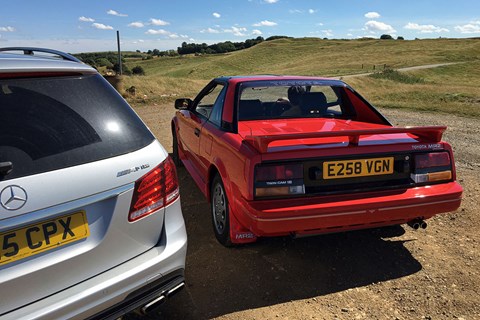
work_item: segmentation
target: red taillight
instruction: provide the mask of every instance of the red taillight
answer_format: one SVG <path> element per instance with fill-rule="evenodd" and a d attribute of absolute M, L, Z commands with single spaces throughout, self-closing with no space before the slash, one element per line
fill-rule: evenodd
<path fill-rule="evenodd" d="M 415 169 L 411 176 L 412 180 L 416 183 L 421 184 L 436 182 L 448 181 L 452 179 L 453 175 L 450 156 L 448 152 L 434 152 L 430 153 L 420 154 L 415 155 Z"/>
<path fill-rule="evenodd" d="M 421 169 L 435 167 L 449 166 L 450 164 L 450 157 L 448 153 L 446 152 L 436 152 L 434 153 L 430 153 L 415 155 L 415 169 Z"/>
<path fill-rule="evenodd" d="M 283 196 L 304 194 L 305 190 L 303 178 L 303 164 L 286 164 L 284 165 L 261 165 L 256 167 L 255 176 L 255 196 L 258 197 Z"/>
<path fill-rule="evenodd" d="M 291 179 L 299 179 L 303 178 L 303 165 L 274 165 L 272 166 L 261 166 L 257 167 L 256 176 L 256 181 L 269 181 Z"/>
<path fill-rule="evenodd" d="M 128 220 L 131 222 L 139 219 L 152 213 L 161 208 L 166 206 L 178 198 L 179 194 L 179 189 L 175 166 L 171 158 L 167 156 L 167 159 L 148 173 L 138 180 L 136 181 Z"/>

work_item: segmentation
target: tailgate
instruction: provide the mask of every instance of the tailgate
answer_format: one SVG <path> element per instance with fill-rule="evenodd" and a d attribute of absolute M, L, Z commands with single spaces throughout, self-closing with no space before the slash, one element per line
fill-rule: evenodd
<path fill-rule="evenodd" d="M 148 250 L 157 244 L 163 227 L 164 209 L 132 223 L 128 221 L 135 181 L 152 169 L 167 156 L 165 150 L 156 142 L 138 151 L 117 157 L 69 168 L 7 181 L 0 183 L 0 190 L 14 184 L 22 187 L 28 195 L 28 199 L 23 207 L 16 211 L 1 211 L 2 215 L 0 234 L 3 245 L 2 258 L 0 262 L 0 285 L 4 293 L 17 291 L 17 294 L 3 294 L 0 303 L 0 315 L 4 313 L 60 291 L 99 274 L 120 264 Z M 117 174 L 138 165 L 148 165 L 147 169 L 121 175 Z M 15 255 L 15 246 L 19 247 L 19 252 Z"/>

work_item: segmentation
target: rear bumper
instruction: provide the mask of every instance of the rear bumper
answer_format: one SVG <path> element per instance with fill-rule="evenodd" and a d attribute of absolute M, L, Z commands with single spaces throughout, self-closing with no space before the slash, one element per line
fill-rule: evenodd
<path fill-rule="evenodd" d="M 329 196 L 319 196 L 308 198 L 298 198 L 285 200 L 247 201 L 243 199 L 236 199 L 232 210 L 240 224 L 251 231 L 257 236 L 270 236 L 292 234 L 317 234 L 402 224 L 417 218 L 426 219 L 440 213 L 455 211 L 460 206 L 463 189 L 456 181 L 445 184 L 395 191 Z"/>
<path fill-rule="evenodd" d="M 122 264 L 105 272 L 55 294 L 16 310 L 3 315 L 1 319 L 83 319 L 92 318 L 96 319 L 117 318 L 123 314 L 140 306 L 149 301 L 149 296 L 156 296 L 167 293 L 184 281 L 184 274 L 187 243 L 186 231 L 179 199 L 169 206 L 168 210 L 174 211 L 165 213 L 165 222 L 161 238 L 157 246 Z"/>

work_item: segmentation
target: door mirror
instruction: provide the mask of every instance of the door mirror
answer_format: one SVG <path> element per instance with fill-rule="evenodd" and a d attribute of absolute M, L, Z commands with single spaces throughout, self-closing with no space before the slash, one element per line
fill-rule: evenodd
<path fill-rule="evenodd" d="M 193 102 L 191 99 L 183 98 L 179 99 L 176 99 L 175 102 L 175 109 L 183 110 L 188 109 L 190 108 Z"/>

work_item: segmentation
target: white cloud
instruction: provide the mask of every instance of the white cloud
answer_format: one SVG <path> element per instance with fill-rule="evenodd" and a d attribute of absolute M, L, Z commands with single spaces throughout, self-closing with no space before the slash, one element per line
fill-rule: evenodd
<path fill-rule="evenodd" d="M 162 26 L 169 25 L 170 23 L 166 21 L 159 19 L 151 18 L 150 20 L 150 24 L 157 26 Z"/>
<path fill-rule="evenodd" d="M 92 18 L 87 17 L 83 16 L 82 16 L 77 20 L 84 22 L 93 22 L 96 21 Z"/>
<path fill-rule="evenodd" d="M 139 28 L 145 27 L 143 26 L 145 25 L 141 22 L 133 22 L 127 25 L 130 27 Z"/>
<path fill-rule="evenodd" d="M 455 26 L 455 30 L 463 34 L 473 34 L 480 33 L 480 21 L 473 21 L 468 24 L 463 25 L 459 26 Z"/>
<path fill-rule="evenodd" d="M 247 29 L 243 27 L 237 27 L 233 26 L 232 28 L 228 29 L 226 29 L 222 30 L 226 33 L 231 33 L 235 36 L 246 36 Z"/>
<path fill-rule="evenodd" d="M 367 18 L 371 19 L 375 19 L 380 18 L 380 14 L 376 12 L 369 12 L 364 15 Z"/>
<path fill-rule="evenodd" d="M 92 26 L 97 29 L 104 30 L 113 30 L 113 27 L 108 25 L 106 25 L 99 23 L 93 23 Z"/>
<path fill-rule="evenodd" d="M 333 37 L 334 35 L 332 30 L 330 29 L 326 30 L 322 30 L 322 32 L 325 36 L 329 37 Z"/>
<path fill-rule="evenodd" d="M 262 21 L 254 24 L 252 25 L 256 27 L 265 26 L 275 26 L 278 24 L 275 22 L 270 21 L 266 20 L 264 20 Z"/>
<path fill-rule="evenodd" d="M 432 33 L 449 32 L 449 30 L 445 28 L 438 27 L 433 25 L 420 25 L 416 23 L 412 23 L 410 22 L 405 25 L 404 28 L 410 30 L 415 30 L 420 32 L 421 33 Z"/>
<path fill-rule="evenodd" d="M 274 4 L 272 3 L 276 3 L 280 0 L 264 0 L 265 3 Z"/>
<path fill-rule="evenodd" d="M 129 16 L 127 14 L 123 14 L 111 9 L 107 11 L 107 14 L 116 16 L 121 17 L 125 17 Z"/>
<path fill-rule="evenodd" d="M 318 26 L 323 26 L 324 24 L 320 22 L 315 24 Z"/>
<path fill-rule="evenodd" d="M 307 11 L 311 14 L 315 13 L 317 11 L 313 9 L 310 9 Z"/>
<path fill-rule="evenodd" d="M 298 9 L 291 9 L 288 11 L 292 14 L 299 14 L 303 13 L 303 11 Z"/>
<path fill-rule="evenodd" d="M 257 35 L 258 36 L 262 35 L 262 32 L 259 30 L 258 29 L 254 29 L 253 31 L 252 29 L 252 35 Z"/>
<path fill-rule="evenodd" d="M 0 31 L 5 32 L 14 32 L 15 30 L 15 28 L 10 26 L 6 26 L 8 27 L 0 27 Z"/>
<path fill-rule="evenodd" d="M 174 33 L 167 36 L 172 39 L 176 39 L 179 38 L 179 35 Z"/>
<path fill-rule="evenodd" d="M 216 12 L 215 12 L 211 14 L 216 18 L 220 18 L 221 16 L 222 15 Z"/>
<path fill-rule="evenodd" d="M 216 29 L 210 28 L 210 27 L 206 29 L 200 31 L 200 33 L 208 33 L 215 34 L 220 33 L 220 31 Z"/>
<path fill-rule="evenodd" d="M 171 33 L 165 30 L 161 29 L 156 30 L 152 29 L 149 29 L 149 30 L 145 32 L 145 34 L 154 35 L 170 35 Z"/>
<path fill-rule="evenodd" d="M 365 30 L 370 32 L 372 33 L 379 32 L 396 33 L 396 30 L 391 26 L 382 22 L 374 21 L 372 20 L 365 23 Z"/>

